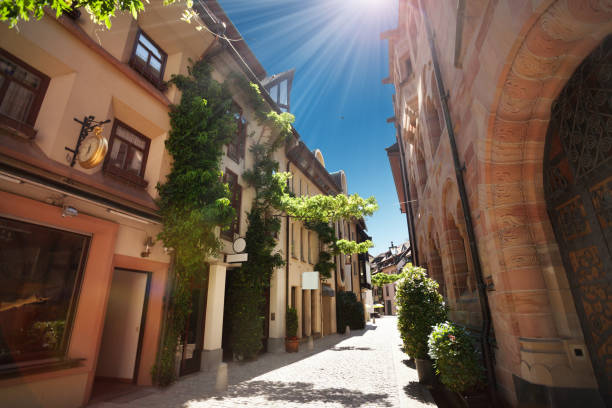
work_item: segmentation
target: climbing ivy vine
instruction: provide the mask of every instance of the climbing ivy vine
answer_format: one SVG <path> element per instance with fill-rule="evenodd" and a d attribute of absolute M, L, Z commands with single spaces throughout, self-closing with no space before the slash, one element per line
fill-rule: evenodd
<path fill-rule="evenodd" d="M 157 361 L 151 373 L 157 385 L 167 385 L 175 380 L 175 354 L 180 336 L 184 330 L 187 318 L 192 309 L 191 298 L 191 286 L 207 279 L 207 260 L 218 253 L 221 245 L 217 232 L 217 227 L 227 228 L 236 214 L 230 205 L 228 186 L 222 182 L 220 167 L 223 145 L 229 142 L 236 130 L 231 94 L 228 86 L 212 79 L 210 65 L 202 60 L 193 64 L 186 75 L 174 75 L 170 82 L 182 92 L 180 103 L 171 108 L 169 137 L 165 144 L 173 160 L 171 170 L 165 183 L 157 185 L 159 195 L 158 204 L 163 226 L 159 237 L 173 252 L 174 273 L 172 291 L 170 295 L 165 328 Z"/>

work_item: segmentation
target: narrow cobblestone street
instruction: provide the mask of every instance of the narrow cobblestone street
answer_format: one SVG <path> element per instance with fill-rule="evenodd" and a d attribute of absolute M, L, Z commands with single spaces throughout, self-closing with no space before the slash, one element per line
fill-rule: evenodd
<path fill-rule="evenodd" d="M 210 407 L 330 407 L 435 407 L 430 395 L 417 381 L 416 370 L 404 364 L 408 358 L 400 349 L 401 341 L 396 327 L 397 319 L 391 315 L 377 319 L 376 324 L 368 323 L 365 330 L 353 331 L 350 336 L 332 335 L 316 341 L 314 349 L 309 351 L 306 344 L 301 344 L 299 354 L 266 354 L 254 362 L 229 364 L 229 389 L 222 393 L 214 393 L 215 376 L 204 372 L 185 377 L 168 389 L 161 391 L 149 388 L 105 402 L 91 405 L 96 408 L 113 408 L 140 407 L 144 408 L 179 407 L 191 408 Z"/>

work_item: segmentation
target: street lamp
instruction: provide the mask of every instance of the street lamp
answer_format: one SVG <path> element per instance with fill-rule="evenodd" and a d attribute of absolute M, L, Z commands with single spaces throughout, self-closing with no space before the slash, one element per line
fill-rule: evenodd
<path fill-rule="evenodd" d="M 393 241 L 391 241 L 391 247 L 390 245 L 389 249 L 392 255 L 397 255 L 397 253 L 398 247 L 393 244 Z"/>

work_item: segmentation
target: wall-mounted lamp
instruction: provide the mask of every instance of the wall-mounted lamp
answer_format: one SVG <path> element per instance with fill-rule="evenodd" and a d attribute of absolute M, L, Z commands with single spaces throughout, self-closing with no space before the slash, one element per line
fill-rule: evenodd
<path fill-rule="evenodd" d="M 6 181 L 17 184 L 21 184 L 23 181 L 17 178 L 7 175 L 3 174 L 5 173 L 0 173 L 0 179 Z"/>
<path fill-rule="evenodd" d="M 62 217 L 74 217 L 78 215 L 78 211 L 76 208 L 69 206 L 64 205 L 62 208 Z"/>
<path fill-rule="evenodd" d="M 145 258 L 150 256 L 151 251 L 151 247 L 155 246 L 153 240 L 151 236 L 147 236 L 144 243 L 144 250 L 145 251 L 141 252 L 141 257 Z"/>

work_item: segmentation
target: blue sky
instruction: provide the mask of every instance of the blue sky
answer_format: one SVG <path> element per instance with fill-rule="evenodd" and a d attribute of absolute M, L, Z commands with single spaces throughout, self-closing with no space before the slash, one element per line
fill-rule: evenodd
<path fill-rule="evenodd" d="M 393 86 L 382 84 L 381 80 L 388 76 L 387 42 L 380 39 L 380 33 L 397 26 L 397 0 L 218 0 L 268 73 L 272 74 L 296 68 L 291 97 L 291 109 L 296 118 L 295 127 L 311 150 L 319 147 L 323 153 L 327 169 L 331 172 L 342 169 L 346 172 L 349 191 L 366 197 L 372 195 L 377 198 L 380 208 L 375 215 L 367 219 L 368 232 L 373 238 L 375 247 L 369 251 L 374 255 L 387 249 L 391 240 L 398 244 L 408 237 L 405 216 L 400 213 L 398 201 L 385 149 L 395 142 L 394 126 L 385 122 L 387 118 L 393 116 L 392 100 Z"/>

